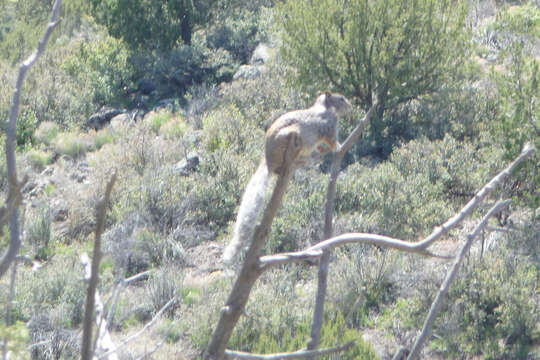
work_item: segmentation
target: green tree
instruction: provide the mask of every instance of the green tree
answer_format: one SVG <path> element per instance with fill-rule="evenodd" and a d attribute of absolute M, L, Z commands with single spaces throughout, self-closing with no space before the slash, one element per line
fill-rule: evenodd
<path fill-rule="evenodd" d="M 146 48 L 162 50 L 168 50 L 173 48 L 180 38 L 184 44 L 190 45 L 193 31 L 196 25 L 205 23 L 209 20 L 211 6 L 215 0 L 203 0 L 199 1 L 185 0 L 103 0 L 91 0 L 92 12 L 97 22 L 105 25 L 110 35 L 117 38 L 122 38 L 131 48 Z"/>
<path fill-rule="evenodd" d="M 466 57 L 468 32 L 465 25 L 466 1 L 442 0 L 289 0 L 278 6 L 278 21 L 282 27 L 282 53 L 285 60 L 294 70 L 294 81 L 310 93 L 330 87 L 355 99 L 365 111 L 376 101 L 380 105 L 376 117 L 372 123 L 372 133 L 382 134 L 389 125 L 383 123 L 383 110 L 437 91 L 455 74 Z"/>

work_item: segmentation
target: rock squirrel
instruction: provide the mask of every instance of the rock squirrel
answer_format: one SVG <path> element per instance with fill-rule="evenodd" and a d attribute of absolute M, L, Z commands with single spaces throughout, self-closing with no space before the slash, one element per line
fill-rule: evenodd
<path fill-rule="evenodd" d="M 331 150 L 336 151 L 339 147 L 337 136 L 337 119 L 350 111 L 352 107 L 349 101 L 341 94 L 326 92 L 319 95 L 314 104 L 310 108 L 288 112 L 276 119 L 266 132 L 265 141 L 265 154 L 257 170 L 250 180 L 243 195 L 239 209 L 232 239 L 222 255 L 224 264 L 230 264 L 240 250 L 252 236 L 259 217 L 263 210 L 264 202 L 269 181 L 272 175 L 279 175 L 287 167 L 300 165 L 317 147 L 322 153 L 327 151 L 319 145 L 326 144 Z M 294 146 L 293 159 L 285 159 L 288 146 Z"/>

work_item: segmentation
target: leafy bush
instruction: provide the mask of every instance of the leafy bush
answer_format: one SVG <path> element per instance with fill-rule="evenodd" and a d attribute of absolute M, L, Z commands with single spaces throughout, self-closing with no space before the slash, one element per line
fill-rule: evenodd
<path fill-rule="evenodd" d="M 23 271 L 19 273 L 20 280 L 16 297 L 16 305 L 14 309 L 14 318 L 18 320 L 27 321 L 43 314 L 47 314 L 56 327 L 63 328 L 75 328 L 81 323 L 83 318 L 86 286 L 82 280 L 82 269 L 77 258 L 71 260 L 59 255 L 54 257 L 52 263 L 36 272 Z"/>
<path fill-rule="evenodd" d="M 49 247 L 51 242 L 51 210 L 49 204 L 42 204 L 37 210 L 37 212 L 28 224 L 25 233 L 25 240 L 33 247 L 33 252 L 37 258 L 45 261 L 52 251 Z"/>
<path fill-rule="evenodd" d="M 500 62 L 504 70 L 500 72 L 492 71 L 491 76 L 497 84 L 498 98 L 498 112 L 496 120 L 490 123 L 491 131 L 504 147 L 506 159 L 512 159 L 520 153 L 525 143 L 530 142 L 538 148 L 540 147 L 540 138 L 537 133 L 540 126 L 539 112 L 540 80 L 539 63 L 537 59 L 535 50 L 538 34 L 540 34 L 540 11 L 533 3 L 522 6 L 514 6 L 498 12 L 494 25 L 505 45 L 499 53 Z M 540 191 L 537 185 L 540 181 L 540 173 L 538 165 L 538 154 L 534 159 L 525 164 L 519 174 L 521 186 L 517 187 L 513 195 L 520 198 L 522 202 L 534 209 L 540 205 Z"/>
<path fill-rule="evenodd" d="M 344 314 L 347 325 L 356 328 L 360 328 L 370 325 L 371 315 L 380 313 L 386 304 L 391 303 L 396 299 L 397 285 L 391 274 L 403 269 L 400 268 L 397 254 L 393 252 L 371 246 L 355 245 L 337 252 L 337 259 L 332 272 L 335 280 L 330 284 L 329 300 L 340 312 Z"/>
<path fill-rule="evenodd" d="M 48 165 L 52 162 L 53 158 L 53 154 L 50 152 L 32 148 L 26 154 L 27 158 L 29 159 L 30 163 L 34 168 L 38 170 L 38 171 L 43 169 L 46 165 Z"/>
<path fill-rule="evenodd" d="M 244 63 L 248 62 L 257 44 L 261 42 L 265 42 L 268 38 L 266 33 L 266 29 L 260 27 L 259 22 L 261 20 L 256 12 L 246 10 L 235 16 L 228 17 L 226 20 L 220 21 L 217 25 L 212 28 L 207 36 L 207 42 L 210 49 L 215 49 L 222 48 L 229 52 L 237 62 Z"/>
<path fill-rule="evenodd" d="M 144 121 L 147 126 L 156 134 L 158 134 L 161 127 L 167 123 L 172 119 L 172 115 L 170 112 L 164 111 L 160 111 L 156 113 L 151 113 L 146 115 Z"/>
<path fill-rule="evenodd" d="M 106 144 L 113 142 L 115 139 L 116 134 L 109 128 L 105 128 L 96 132 L 94 138 L 94 144 L 93 148 L 97 149 L 98 150 Z"/>
<path fill-rule="evenodd" d="M 57 154 L 66 155 L 75 158 L 85 154 L 91 147 L 90 139 L 85 134 L 73 132 L 69 132 L 67 133 L 61 133 L 56 136 L 53 143 L 54 150 Z"/>
<path fill-rule="evenodd" d="M 361 217 L 357 216 L 351 220 L 348 231 L 352 230 L 383 234 L 400 238 L 410 238 L 426 234 L 453 214 L 454 207 L 470 199 L 479 188 L 497 171 L 502 167 L 500 163 L 500 152 L 489 147 L 473 150 L 473 144 L 461 143 L 450 137 L 446 137 L 440 141 L 430 142 L 425 139 L 411 142 L 393 152 L 389 160 L 372 167 L 356 164 L 349 166 L 343 174 L 340 185 L 337 189 L 337 208 L 339 212 L 352 215 L 360 211 Z"/>
<path fill-rule="evenodd" d="M 34 133 L 34 137 L 40 142 L 48 145 L 52 144 L 53 141 L 60 131 L 59 125 L 53 122 L 45 121 L 40 123 L 38 127 Z"/>
<path fill-rule="evenodd" d="M 17 143 L 18 147 L 23 148 L 26 146 L 30 146 L 34 143 L 34 139 L 33 135 L 38 125 L 38 120 L 35 114 L 30 110 L 23 110 L 19 115 L 16 122 L 17 128 Z"/>
<path fill-rule="evenodd" d="M 165 123 L 160 126 L 159 130 L 159 134 L 167 138 L 174 139 L 181 139 L 185 135 L 186 135 L 192 130 L 190 125 L 186 120 L 179 116 L 176 117 Z"/>
<path fill-rule="evenodd" d="M 533 340 L 539 335 L 537 326 L 540 321 L 534 295 L 537 283 L 538 271 L 535 267 L 522 262 L 516 258 L 509 258 L 505 261 L 494 256 L 485 263 L 482 263 L 456 282 L 450 293 L 451 302 L 448 306 L 447 316 L 453 325 L 449 326 L 441 324 L 438 331 L 442 336 L 436 341 L 435 345 L 451 354 L 476 354 L 483 353 L 489 358 L 508 358 L 525 359 Z M 457 327 L 457 332 L 448 333 L 445 328 Z"/>
<path fill-rule="evenodd" d="M 270 327 L 258 330 L 254 327 L 244 328 L 244 334 L 237 330 L 230 341 L 233 348 L 240 348 L 245 351 L 263 354 L 281 352 L 293 352 L 304 348 L 309 338 L 311 326 L 309 320 L 305 319 L 296 324 L 287 319 L 280 319 L 286 327 L 277 326 L 273 328 Z M 343 316 L 339 313 L 327 314 L 325 321 L 321 330 L 321 341 L 320 348 L 333 347 L 339 344 L 343 344 L 354 340 L 355 344 L 351 349 L 340 354 L 340 359 L 363 359 L 370 360 L 378 358 L 373 349 L 363 340 L 361 335 L 358 331 L 347 328 Z M 321 356 L 322 359 L 329 359 L 333 356 Z M 272 314 L 275 316 L 281 316 L 277 314 Z"/>
<path fill-rule="evenodd" d="M 134 70 L 129 60 L 131 53 L 124 43 L 111 37 L 104 36 L 93 42 L 81 41 L 73 45 L 73 50 L 63 61 L 61 67 L 76 85 L 75 89 L 80 94 L 85 96 L 86 100 L 90 100 L 94 107 L 91 111 L 104 105 L 123 105 L 126 101 L 126 89 L 133 87 L 132 78 Z"/>

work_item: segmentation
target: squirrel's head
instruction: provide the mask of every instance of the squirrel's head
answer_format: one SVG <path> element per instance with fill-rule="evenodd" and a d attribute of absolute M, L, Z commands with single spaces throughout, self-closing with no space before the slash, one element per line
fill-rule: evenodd
<path fill-rule="evenodd" d="M 336 93 L 332 93 L 327 91 L 320 94 L 317 99 L 316 103 L 320 104 L 324 106 L 329 109 L 334 109 L 334 110 L 338 116 L 342 116 L 349 112 L 352 108 L 351 103 L 343 95 Z"/>

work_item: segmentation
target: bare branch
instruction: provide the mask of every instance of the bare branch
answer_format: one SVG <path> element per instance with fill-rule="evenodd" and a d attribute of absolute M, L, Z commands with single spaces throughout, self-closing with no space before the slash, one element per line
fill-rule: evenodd
<path fill-rule="evenodd" d="M 378 106 L 376 102 L 371 107 L 367 113 L 348 137 L 338 151 L 333 154 L 333 159 L 331 167 L 330 179 L 328 184 L 325 211 L 324 238 L 328 239 L 333 236 L 333 217 L 335 205 L 337 179 L 341 170 L 341 165 L 344 155 L 353 145 L 357 140 L 365 128 L 370 122 Z M 328 251 L 323 251 L 319 262 L 317 292 L 310 336 L 307 346 L 308 350 L 313 350 L 318 347 L 323 320 L 325 296 L 326 296 L 327 282 L 330 254 Z M 312 358 L 316 358 L 315 354 Z"/>
<path fill-rule="evenodd" d="M 262 249 L 270 232 L 272 222 L 278 210 L 290 179 L 294 170 L 294 166 L 285 166 L 283 172 L 279 175 L 269 201 L 263 213 L 262 218 L 253 235 L 247 242 L 251 244 L 247 252 L 242 267 L 224 307 L 225 311 L 221 311 L 220 318 L 207 348 L 203 355 L 203 360 L 220 360 L 224 358 L 227 343 L 238 320 L 243 312 L 253 286 L 262 272 L 259 265 L 259 257 Z M 288 144 L 286 151 L 285 159 L 293 159 L 295 148 L 292 144 Z"/>
<path fill-rule="evenodd" d="M 17 179 L 16 158 L 15 154 L 16 142 L 16 122 L 19 112 L 20 98 L 23 84 L 27 72 L 43 53 L 45 49 L 52 32 L 58 23 L 58 18 L 61 5 L 61 0 L 56 0 L 53 7 L 50 21 L 41 40 L 39 41 L 37 49 L 33 54 L 20 65 L 13 97 L 10 109 L 6 131 L 6 139 L 5 146 L 8 181 L 8 201 L 6 201 L 6 211 L 0 217 L 0 226 L 3 227 L 3 219 L 6 214 L 10 221 L 10 242 L 8 250 L 0 262 L 0 279 L 6 273 L 9 267 L 14 260 L 20 248 L 21 244 L 19 231 L 18 214 L 17 208 L 20 203 L 22 196 L 20 192 L 21 186 Z"/>
<path fill-rule="evenodd" d="M 441 303 L 456 275 L 460 265 L 463 259 L 468 252 L 471 246 L 473 241 L 479 233 L 487 224 L 489 218 L 502 209 L 510 204 L 510 200 L 497 202 L 488 212 L 472 232 L 467 235 L 467 239 L 446 278 L 442 284 L 438 293 L 433 303 L 423 326 L 422 332 L 418 337 L 407 359 L 412 360 L 416 358 L 420 353 L 424 342 L 431 332 L 432 327 L 439 310 Z"/>
<path fill-rule="evenodd" d="M 116 352 L 140 336 L 151 327 L 154 325 L 154 324 L 169 307 L 177 301 L 177 297 L 175 296 L 168 301 L 155 315 L 143 328 L 136 333 L 129 337 L 123 340 L 122 343 L 115 348 L 108 351 L 98 356 L 98 359 L 103 359 Z"/>
<path fill-rule="evenodd" d="M 326 355 L 339 352 L 346 351 L 354 345 L 354 341 L 352 341 L 343 345 L 331 348 L 324 349 L 318 350 L 303 350 L 295 352 L 289 353 L 280 353 L 264 355 L 260 354 L 254 354 L 243 352 L 234 351 L 226 350 L 225 353 L 226 357 L 230 359 L 253 360 L 270 360 L 293 359 L 300 359 L 307 358 L 313 356 L 317 356 Z"/>
<path fill-rule="evenodd" d="M 101 238 L 104 228 L 106 209 L 108 205 L 112 189 L 117 178 L 116 172 L 114 173 L 106 186 L 104 197 L 97 206 L 97 214 L 94 247 L 90 273 L 89 275 L 87 268 L 85 278 L 89 283 L 88 287 L 83 325 L 83 333 L 81 354 L 82 360 L 91 360 L 93 356 L 92 341 L 93 316 L 96 298 L 96 294 L 99 277 L 98 272 L 102 254 L 101 253 Z"/>
<path fill-rule="evenodd" d="M 338 153 L 342 156 L 349 151 L 354 144 L 362 133 L 367 125 L 369 124 L 373 116 L 373 112 L 374 112 L 378 105 L 377 103 L 373 104 L 364 117 L 353 131 L 351 132 L 342 145 L 339 150 Z"/>
<path fill-rule="evenodd" d="M 347 233 L 332 238 L 319 243 L 306 249 L 301 251 L 265 256 L 261 257 L 260 263 L 262 268 L 288 263 L 303 261 L 309 259 L 315 259 L 321 257 L 324 251 L 348 244 L 358 243 L 367 244 L 396 249 L 402 251 L 407 252 L 444 259 L 452 259 L 453 256 L 442 255 L 433 253 L 421 248 L 416 247 L 417 243 L 413 243 L 380 235 L 364 233 Z"/>

